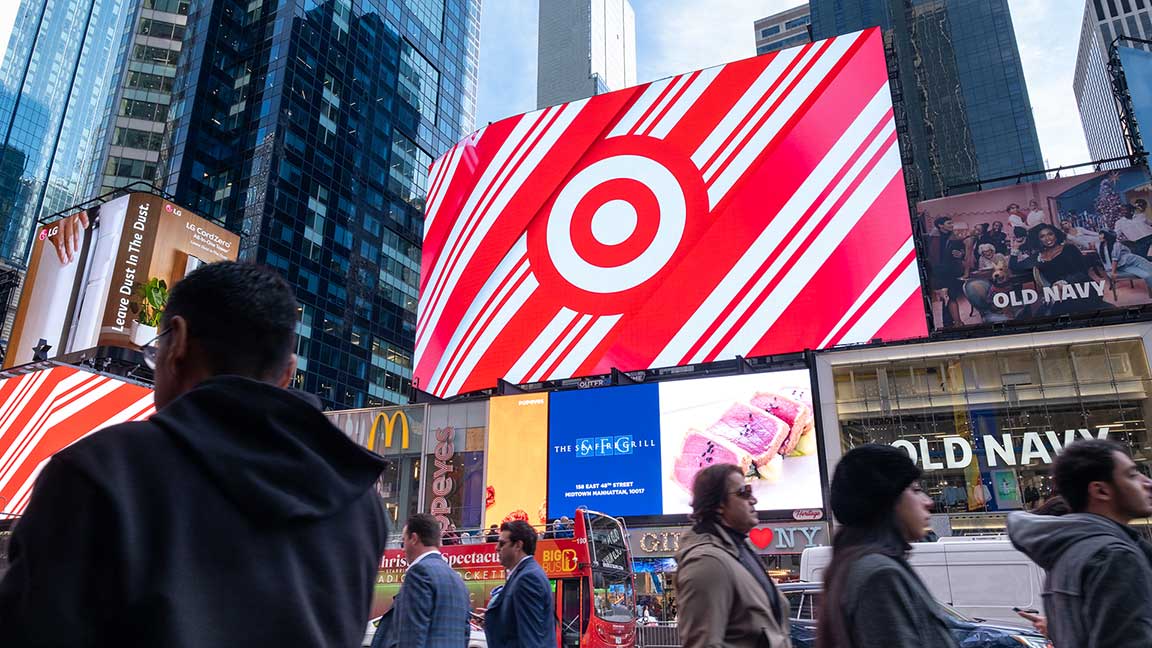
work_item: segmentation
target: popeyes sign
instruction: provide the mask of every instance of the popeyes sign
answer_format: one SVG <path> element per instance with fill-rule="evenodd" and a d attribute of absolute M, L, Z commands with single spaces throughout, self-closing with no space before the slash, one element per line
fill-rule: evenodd
<path fill-rule="evenodd" d="M 455 454 L 454 440 L 455 434 L 455 429 L 451 427 L 445 427 L 434 431 L 436 442 L 434 450 L 434 469 L 432 475 L 430 512 L 440 522 L 442 530 L 447 530 L 450 523 L 449 517 L 453 511 L 449 498 L 453 491 L 455 484 L 452 474 L 455 469 L 452 460 Z"/>

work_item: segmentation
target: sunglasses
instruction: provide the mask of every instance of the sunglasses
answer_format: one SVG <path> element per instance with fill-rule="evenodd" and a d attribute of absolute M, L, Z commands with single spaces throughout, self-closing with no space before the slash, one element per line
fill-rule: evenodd
<path fill-rule="evenodd" d="M 158 343 L 160 339 L 171 331 L 171 329 L 166 329 L 148 342 L 140 346 L 139 350 L 142 354 L 145 365 L 151 370 L 155 371 L 158 352 Z"/>
<path fill-rule="evenodd" d="M 734 495 L 743 499 L 748 500 L 753 498 L 753 489 L 752 485 L 748 484 L 739 489 L 727 493 Z"/>

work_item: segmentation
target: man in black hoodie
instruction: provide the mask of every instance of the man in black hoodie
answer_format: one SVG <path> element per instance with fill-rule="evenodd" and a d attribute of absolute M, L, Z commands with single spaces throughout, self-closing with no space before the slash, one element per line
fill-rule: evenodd
<path fill-rule="evenodd" d="M 1129 526 L 1132 519 L 1152 516 L 1152 480 L 1142 473 L 1123 447 L 1106 440 L 1087 440 L 1069 444 L 1058 457 L 1053 468 L 1054 482 L 1073 513 L 1057 517 L 1015 512 L 1008 517 L 1008 532 L 1013 544 L 1047 572 L 1044 595 L 1048 635 L 1056 647 L 1095 648 L 1152 647 L 1152 547 Z"/>
<path fill-rule="evenodd" d="M 10 547 L 11 566 L 0 585 L 0 642 L 7 648 L 34 646 L 93 646 L 191 648 L 359 646 L 367 621 L 379 561 L 387 536 L 385 513 L 373 487 L 384 466 L 382 459 L 353 443 L 307 399 L 286 389 L 295 374 L 294 344 L 298 305 L 289 286 L 274 272 L 248 264 L 218 263 L 199 268 L 174 286 L 155 342 L 143 348 L 146 360 L 155 367 L 156 414 L 146 422 L 123 423 L 101 431 L 56 454 L 41 473 L 23 519 L 15 527 Z"/>

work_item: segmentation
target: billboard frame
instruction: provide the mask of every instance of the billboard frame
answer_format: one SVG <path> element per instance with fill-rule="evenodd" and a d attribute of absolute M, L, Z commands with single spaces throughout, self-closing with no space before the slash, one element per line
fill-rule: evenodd
<path fill-rule="evenodd" d="M 1125 72 L 1120 59 L 1119 48 L 1124 42 L 1147 46 L 1152 50 L 1152 41 L 1126 36 L 1118 36 L 1109 45 L 1107 67 L 1114 96 L 1118 109 L 1120 124 L 1131 154 L 1131 166 L 1148 165 L 1148 152 L 1145 148 L 1138 126 Z M 1152 129 L 1152 124 L 1146 126 Z"/>

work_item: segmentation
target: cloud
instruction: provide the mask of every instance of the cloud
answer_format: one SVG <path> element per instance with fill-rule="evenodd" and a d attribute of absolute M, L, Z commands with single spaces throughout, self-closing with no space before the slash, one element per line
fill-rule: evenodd
<path fill-rule="evenodd" d="M 477 128 L 513 115 L 534 110 L 536 106 L 538 0 L 489 1 L 482 4 L 476 122 Z"/>
<path fill-rule="evenodd" d="M 805 3 L 801 0 L 632 0 L 636 15 L 638 59 L 638 82 L 645 82 L 755 56 L 754 21 Z"/>
<path fill-rule="evenodd" d="M 1083 8 L 1083 2 L 1053 2 L 1049 0 L 1008 0 L 1030 101 L 1046 166 L 1050 168 L 1090 161 L 1072 85 L 1078 49 Z"/>

